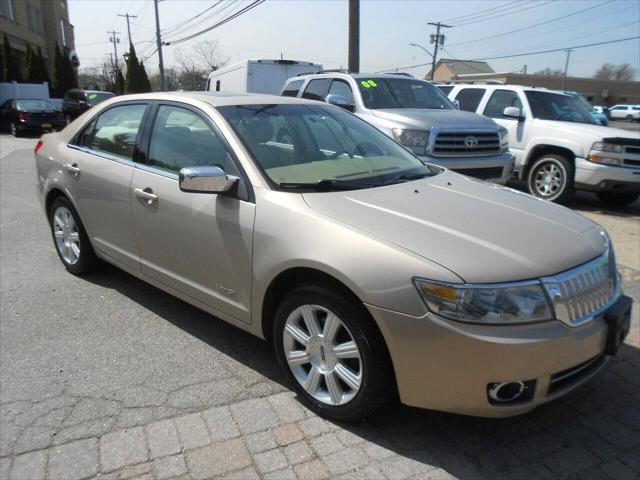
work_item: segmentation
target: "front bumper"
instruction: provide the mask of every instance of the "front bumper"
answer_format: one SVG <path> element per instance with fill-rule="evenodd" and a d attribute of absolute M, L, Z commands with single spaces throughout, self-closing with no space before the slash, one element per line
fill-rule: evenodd
<path fill-rule="evenodd" d="M 515 159 L 512 152 L 508 151 L 499 155 L 471 157 L 438 157 L 426 155 L 418 157 L 424 162 L 442 166 L 462 174 L 503 185 L 507 182 L 513 172 Z"/>
<path fill-rule="evenodd" d="M 604 165 L 595 163 L 582 158 L 576 158 L 575 163 L 576 168 L 575 173 L 575 186 L 577 189 L 597 192 L 608 191 L 613 191 L 623 193 L 640 193 L 640 168 Z"/>
<path fill-rule="evenodd" d="M 506 417 L 521 414 L 565 394 L 593 376 L 606 364 L 608 358 L 605 353 L 608 331 L 605 313 L 578 327 L 570 327 L 559 321 L 525 325 L 500 327 L 465 324 L 449 321 L 431 313 L 421 317 L 415 317 L 367 305 L 369 310 L 382 331 L 392 358 L 401 401 L 407 405 L 468 415 L 490 417 Z M 535 381 L 535 390 L 531 398 L 519 403 L 497 405 L 490 402 L 487 392 L 489 383 Z"/>

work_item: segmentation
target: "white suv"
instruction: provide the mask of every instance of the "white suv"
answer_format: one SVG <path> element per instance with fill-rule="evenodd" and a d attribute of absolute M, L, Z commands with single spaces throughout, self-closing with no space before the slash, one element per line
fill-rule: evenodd
<path fill-rule="evenodd" d="M 630 121 L 640 121 L 640 105 L 625 105 L 619 104 L 613 106 L 609 108 L 609 115 L 612 120 L 616 120 L 620 119 Z"/>
<path fill-rule="evenodd" d="M 461 85 L 441 85 L 441 90 L 463 110 L 484 114 L 509 130 L 509 146 L 516 159 L 514 176 L 526 181 L 531 194 L 547 200 L 562 202 L 570 198 L 574 190 L 593 191 L 605 203 L 618 206 L 633 203 L 640 195 L 640 133 L 597 125 L 589 113 L 575 98 L 560 92 L 539 88 L 510 85 L 465 84 Z"/>

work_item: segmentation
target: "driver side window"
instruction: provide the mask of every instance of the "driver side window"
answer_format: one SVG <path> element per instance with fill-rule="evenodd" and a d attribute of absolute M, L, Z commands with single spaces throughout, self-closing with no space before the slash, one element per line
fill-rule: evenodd
<path fill-rule="evenodd" d="M 346 98 L 349 102 L 354 103 L 353 93 L 350 87 L 346 82 L 339 80 L 333 80 L 330 88 L 328 93 L 334 95 L 338 95 Z"/>
<path fill-rule="evenodd" d="M 483 114 L 488 117 L 493 118 L 510 118 L 503 115 L 504 109 L 508 107 L 514 107 L 518 108 L 523 112 L 522 103 L 516 92 L 508 90 L 495 90 L 492 94 L 484 110 Z"/>

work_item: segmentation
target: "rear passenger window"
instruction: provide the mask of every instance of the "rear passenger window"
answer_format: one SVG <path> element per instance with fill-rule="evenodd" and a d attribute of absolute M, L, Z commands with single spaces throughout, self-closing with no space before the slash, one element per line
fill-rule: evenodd
<path fill-rule="evenodd" d="M 168 171 L 177 173 L 181 168 L 199 166 L 218 166 L 230 173 L 231 162 L 224 145 L 220 139 L 203 119 L 198 115 L 189 110 L 183 108 L 163 105 L 159 107 L 151 135 L 148 165 Z"/>
<path fill-rule="evenodd" d="M 520 100 L 516 92 L 508 90 L 495 90 L 492 94 L 484 110 L 483 114 L 491 118 L 510 118 L 508 117 L 504 117 L 503 112 L 506 107 L 517 107 L 523 112 L 522 102 Z"/>
<path fill-rule="evenodd" d="M 108 153 L 131 160 L 133 156 L 137 135 L 147 104 L 136 104 L 113 107 L 101 114 L 81 133 L 79 144 L 90 149 Z"/>
<path fill-rule="evenodd" d="M 474 88 L 467 88 L 460 90 L 455 99 L 458 100 L 460 110 L 472 112 L 476 112 L 480 102 L 484 95 L 486 89 Z"/>
<path fill-rule="evenodd" d="M 324 93 L 326 92 L 330 79 L 316 79 L 310 81 L 303 94 L 302 97 L 308 99 L 324 101 Z"/>
<path fill-rule="evenodd" d="M 282 93 L 282 96 L 295 97 L 297 97 L 299 91 L 301 87 L 304 82 L 304 80 L 297 80 L 291 82 L 285 86 L 285 88 Z"/>

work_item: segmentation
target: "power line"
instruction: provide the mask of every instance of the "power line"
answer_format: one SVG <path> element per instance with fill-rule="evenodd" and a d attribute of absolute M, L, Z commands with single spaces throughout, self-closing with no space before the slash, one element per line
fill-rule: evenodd
<path fill-rule="evenodd" d="M 455 17 L 448 18 L 442 21 L 453 22 L 460 21 L 468 17 L 472 17 L 484 14 L 488 12 L 494 12 L 497 10 L 512 8 L 513 5 L 523 3 L 519 0 L 515 0 L 505 5 L 498 7 L 494 7 L 483 10 L 477 11 L 471 14 L 467 14 Z"/>
<path fill-rule="evenodd" d="M 171 32 L 168 41 L 171 41 L 175 38 L 181 35 L 185 35 L 188 31 L 198 26 L 210 21 L 223 12 L 231 7 L 228 13 L 230 15 L 242 9 L 242 3 L 244 0 L 239 1 L 235 2 L 230 1 L 225 3 L 218 9 L 210 12 L 210 14 L 190 25 L 183 26 Z"/>
<path fill-rule="evenodd" d="M 211 26 L 205 29 L 181 39 L 176 40 L 168 42 L 165 42 L 165 45 L 174 45 L 182 43 L 190 40 L 221 26 L 230 21 L 242 15 L 252 9 L 258 6 L 267 0 L 255 0 L 254 2 L 243 8 L 237 12 L 231 15 Z"/>
<path fill-rule="evenodd" d="M 516 13 L 520 13 L 534 8 L 538 8 L 553 2 L 555 0 L 547 0 L 549 1 L 528 6 L 524 8 L 509 11 L 505 13 L 501 14 L 478 19 L 471 19 L 462 23 L 456 23 L 455 26 L 457 27 L 489 21 Z M 524 4 L 520 6 L 528 5 L 529 4 Z"/>
<path fill-rule="evenodd" d="M 579 49 L 608 44 L 623 42 L 640 38 L 640 35 L 637 36 L 629 37 L 613 40 L 581 45 L 567 47 L 567 46 L 559 48 L 540 51 L 530 52 L 508 55 L 471 59 L 465 61 L 483 61 L 499 59 L 510 58 L 554 52 L 570 49 Z M 395 67 L 375 72 L 376 73 L 381 73 L 398 70 L 403 70 L 420 67 L 429 66 L 431 63 L 423 63 L 412 65 L 399 67 Z M 461 62 L 466 60 L 457 60 Z"/>
<path fill-rule="evenodd" d="M 163 29 L 162 33 L 166 35 L 167 34 L 177 29 L 198 18 L 203 15 L 207 12 L 214 8 L 222 2 L 222 0 L 220 0 L 215 3 L 201 12 L 194 16 L 190 18 L 171 27 Z"/>
<path fill-rule="evenodd" d="M 571 17 L 603 6 L 613 2 L 615 0 L 608 0 L 608 1 L 601 3 L 597 5 L 586 8 L 560 17 L 556 17 L 549 20 L 528 26 L 522 27 L 518 29 L 489 36 L 457 43 L 451 44 L 450 43 L 449 47 L 477 42 L 490 39 L 497 38 L 514 33 L 526 30 Z"/>

